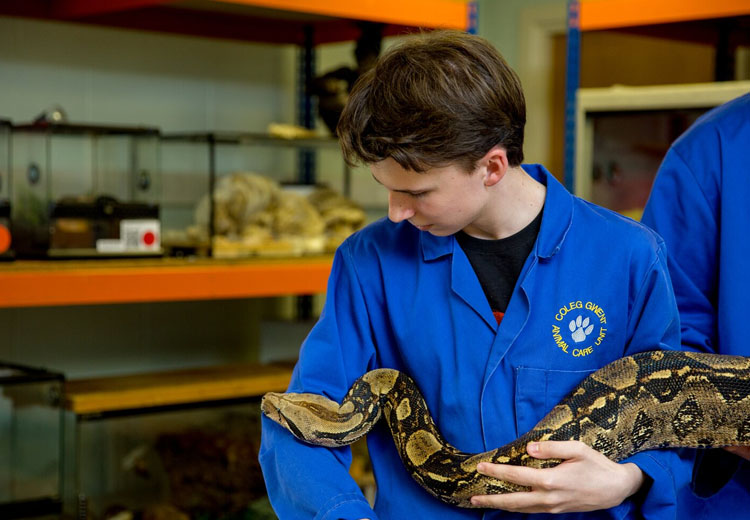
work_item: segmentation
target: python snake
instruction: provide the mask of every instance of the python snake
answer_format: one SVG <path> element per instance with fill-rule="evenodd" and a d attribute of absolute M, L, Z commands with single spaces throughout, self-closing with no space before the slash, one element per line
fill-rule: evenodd
<path fill-rule="evenodd" d="M 366 373 L 354 383 L 340 404 L 316 394 L 268 393 L 262 400 L 263 413 L 289 430 L 299 439 L 312 444 L 334 447 L 350 444 L 367 433 L 381 415 L 385 416 L 403 464 L 416 481 L 430 493 L 443 501 L 462 507 L 471 507 L 471 496 L 521 491 L 528 488 L 476 473 L 477 463 L 488 462 L 544 468 L 559 464 L 561 460 L 535 459 L 526 454 L 528 442 L 548 440 L 580 440 L 617 462 L 643 450 L 673 447 L 705 448 L 750 444 L 750 358 L 674 351 L 653 351 L 622 358 L 589 375 L 530 431 L 508 444 L 492 451 L 476 454 L 462 452 L 445 441 L 432 420 L 423 398 L 412 379 L 395 369 L 377 369 Z"/>

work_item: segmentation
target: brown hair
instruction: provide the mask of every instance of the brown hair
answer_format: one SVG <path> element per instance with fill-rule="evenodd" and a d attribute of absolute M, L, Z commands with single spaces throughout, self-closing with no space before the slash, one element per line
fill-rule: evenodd
<path fill-rule="evenodd" d="M 523 159 L 523 136 L 526 117 L 524 96 L 518 77 L 492 45 L 483 38 L 456 31 L 440 31 L 412 36 L 386 52 L 371 69 L 357 80 L 339 121 L 337 131 L 345 159 L 349 164 L 378 162 L 390 157 L 405 169 L 422 172 L 430 168 L 455 163 L 469 172 L 474 171 L 477 161 L 496 145 L 504 146 L 511 166 L 519 166 Z"/>

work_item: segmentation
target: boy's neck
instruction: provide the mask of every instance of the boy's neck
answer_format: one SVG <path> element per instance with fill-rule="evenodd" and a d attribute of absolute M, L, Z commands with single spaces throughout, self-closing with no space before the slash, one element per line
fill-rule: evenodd
<path fill-rule="evenodd" d="M 530 224 L 543 208 L 546 196 L 546 187 L 526 173 L 521 167 L 509 167 L 501 180 L 490 188 L 490 196 L 482 214 L 475 222 L 465 228 L 464 232 L 477 238 L 486 239 L 501 239 L 515 234 Z"/>

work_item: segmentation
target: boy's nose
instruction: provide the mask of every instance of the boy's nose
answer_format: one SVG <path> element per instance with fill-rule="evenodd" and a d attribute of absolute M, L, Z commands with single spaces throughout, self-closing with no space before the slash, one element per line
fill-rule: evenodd
<path fill-rule="evenodd" d="M 389 206 L 388 211 L 388 217 L 392 222 L 397 223 L 409 219 L 414 216 L 415 212 L 408 200 L 408 195 L 393 192 L 389 192 L 389 198 L 388 202 Z"/>

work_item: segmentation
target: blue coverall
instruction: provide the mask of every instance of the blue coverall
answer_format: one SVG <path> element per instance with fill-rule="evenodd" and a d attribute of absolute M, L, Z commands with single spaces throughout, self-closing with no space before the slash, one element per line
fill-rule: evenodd
<path fill-rule="evenodd" d="M 450 443 L 466 452 L 483 452 L 503 445 L 530 429 L 587 374 L 618 358 L 641 351 L 679 347 L 679 319 L 667 269 L 664 245 L 660 238 L 642 225 L 570 195 L 541 165 L 524 165 L 525 170 L 548 187 L 540 233 L 519 278 L 502 323 L 499 327 L 472 267 L 453 236 L 439 237 L 420 231 L 407 222 L 378 221 L 350 237 L 336 252 L 324 311 L 303 346 L 288 391 L 320 393 L 340 402 L 354 380 L 368 370 L 383 367 L 400 369 L 413 377 L 422 391 L 439 429 Z M 329 449 L 303 444 L 278 425 L 264 418 L 260 458 L 270 499 L 280 519 L 498 519 L 527 517 L 496 510 L 462 509 L 442 503 L 423 490 L 405 471 L 385 425 L 381 424 L 366 438 L 378 487 L 374 513 L 347 471 L 351 457 L 349 448 Z M 554 518 L 675 518 L 676 485 L 689 478 L 689 462 L 682 461 L 674 450 L 644 452 L 631 458 L 647 475 L 647 490 L 637 503 L 631 499 L 612 509 L 593 513 L 561 515 Z"/>
<path fill-rule="evenodd" d="M 685 348 L 723 354 L 750 356 L 750 346 L 744 334 L 750 300 L 750 274 L 748 264 L 750 255 L 750 94 L 746 94 L 706 113 L 672 145 L 659 169 L 642 221 L 656 230 L 665 240 L 669 254 L 669 266 L 682 323 L 682 342 Z M 729 518 L 750 511 L 750 463 L 719 450 L 700 455 L 696 464 L 693 485 L 700 498 L 687 489 L 681 496 L 680 518 Z M 731 477 L 729 484 L 721 487 Z"/>

